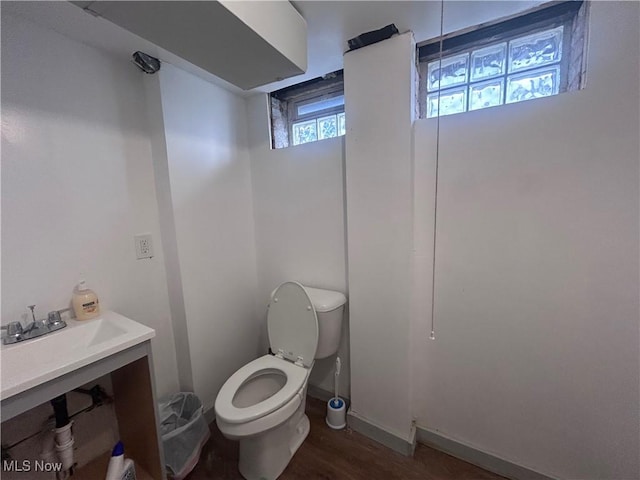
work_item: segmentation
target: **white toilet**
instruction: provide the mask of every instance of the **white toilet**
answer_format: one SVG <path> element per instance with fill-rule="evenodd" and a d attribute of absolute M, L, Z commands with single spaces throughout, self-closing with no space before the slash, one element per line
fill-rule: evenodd
<path fill-rule="evenodd" d="M 275 479 L 282 473 L 309 432 L 309 420 L 305 413 L 306 387 L 315 358 L 324 358 L 336 353 L 339 345 L 344 306 L 346 302 L 345 296 L 339 292 L 305 287 L 296 282 L 285 282 L 272 293 L 267 318 L 269 339 L 273 355 L 268 354 L 252 361 L 235 372 L 225 383 L 218 394 L 215 404 L 216 421 L 219 429 L 229 439 L 239 440 L 239 470 L 246 480 Z"/>

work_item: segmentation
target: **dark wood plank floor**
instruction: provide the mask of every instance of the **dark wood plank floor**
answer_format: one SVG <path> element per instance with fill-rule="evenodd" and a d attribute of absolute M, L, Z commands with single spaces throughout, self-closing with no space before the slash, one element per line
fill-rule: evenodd
<path fill-rule="evenodd" d="M 387 448 L 350 429 L 335 431 L 326 426 L 324 416 L 326 411 L 325 403 L 308 397 L 307 404 L 307 411 L 311 424 L 310 433 L 289 464 L 280 479 L 285 480 L 335 480 L 369 480 L 373 479 L 390 480 L 503 480 L 503 477 L 494 474 L 426 446 L 418 444 L 413 458 L 406 457 Z M 238 454 L 238 444 L 224 438 L 213 422 L 211 428 L 211 439 L 204 448 L 199 464 L 186 480 L 201 480 L 208 479 L 233 480 L 242 478 L 237 468 Z"/>

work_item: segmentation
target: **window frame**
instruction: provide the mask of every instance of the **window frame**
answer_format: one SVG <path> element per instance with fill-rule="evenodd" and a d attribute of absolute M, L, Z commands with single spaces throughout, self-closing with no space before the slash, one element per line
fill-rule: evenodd
<path fill-rule="evenodd" d="M 343 71 L 340 70 L 327 75 L 271 93 L 270 97 L 283 104 L 286 115 L 288 142 L 288 147 L 299 145 L 294 143 L 294 136 L 293 132 L 294 124 L 313 120 L 317 121 L 327 116 L 336 115 L 336 122 L 337 136 L 341 136 L 338 116 L 345 113 L 344 101 L 341 105 L 335 106 L 300 115 L 298 113 L 298 107 L 344 95 L 344 86 Z M 317 141 L 321 140 L 320 133 L 316 124 Z M 272 130 L 272 148 L 278 148 L 273 139 L 274 133 Z"/>
<path fill-rule="evenodd" d="M 536 8 L 531 12 L 485 24 L 442 36 L 442 59 L 445 60 L 449 57 L 468 52 L 469 60 L 473 51 L 502 43 L 506 43 L 505 72 L 500 75 L 472 82 L 470 78 L 471 62 L 469 61 L 469 78 L 458 86 L 466 89 L 465 109 L 462 113 L 473 111 L 469 107 L 470 103 L 469 94 L 472 85 L 476 85 L 490 80 L 503 79 L 502 102 L 498 106 L 507 104 L 508 77 L 515 75 L 557 65 L 560 67 L 558 93 L 567 92 L 569 77 L 569 67 L 572 56 L 571 51 L 571 33 L 579 11 L 587 0 L 571 0 L 560 3 L 546 4 Z M 509 72 L 507 68 L 510 42 L 516 39 L 555 28 L 563 25 L 563 51 L 560 62 L 524 69 L 519 72 Z M 419 118 L 434 118 L 438 116 L 427 117 L 427 95 L 455 88 L 455 85 L 427 92 L 427 72 L 428 64 L 440 59 L 440 37 L 418 44 L 419 102 Z"/>
<path fill-rule="evenodd" d="M 339 96 L 344 95 L 344 90 L 342 85 L 337 85 L 320 92 L 314 92 L 303 95 L 299 98 L 288 101 L 288 111 L 290 122 L 291 124 L 322 116 L 344 112 L 344 102 L 338 106 L 323 109 L 305 114 L 299 115 L 297 111 L 299 107 L 311 104 L 319 101 L 328 100 Z"/>

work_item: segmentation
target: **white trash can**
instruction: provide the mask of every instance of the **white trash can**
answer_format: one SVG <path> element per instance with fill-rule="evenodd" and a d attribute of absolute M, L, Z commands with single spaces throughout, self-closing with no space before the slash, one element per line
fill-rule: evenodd
<path fill-rule="evenodd" d="M 193 470 L 199 460 L 202 448 L 208 440 L 210 436 L 209 428 L 204 417 L 202 403 L 196 395 L 190 392 L 179 392 L 159 401 L 160 432 L 164 450 L 166 468 L 169 478 L 181 480 Z"/>

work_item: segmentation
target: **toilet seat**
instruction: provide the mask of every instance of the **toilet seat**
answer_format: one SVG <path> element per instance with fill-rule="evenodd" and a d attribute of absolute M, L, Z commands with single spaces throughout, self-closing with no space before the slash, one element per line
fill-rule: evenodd
<path fill-rule="evenodd" d="M 247 364 L 234 373 L 223 385 L 216 399 L 215 406 L 216 415 L 225 422 L 233 424 L 249 422 L 272 413 L 289 402 L 303 387 L 309 373 L 308 369 L 272 355 L 265 355 Z M 236 393 L 242 386 L 246 382 L 254 376 L 264 370 L 276 370 L 282 372 L 286 377 L 286 384 L 273 395 L 263 401 L 248 407 L 240 408 L 233 406 L 233 400 Z"/>

